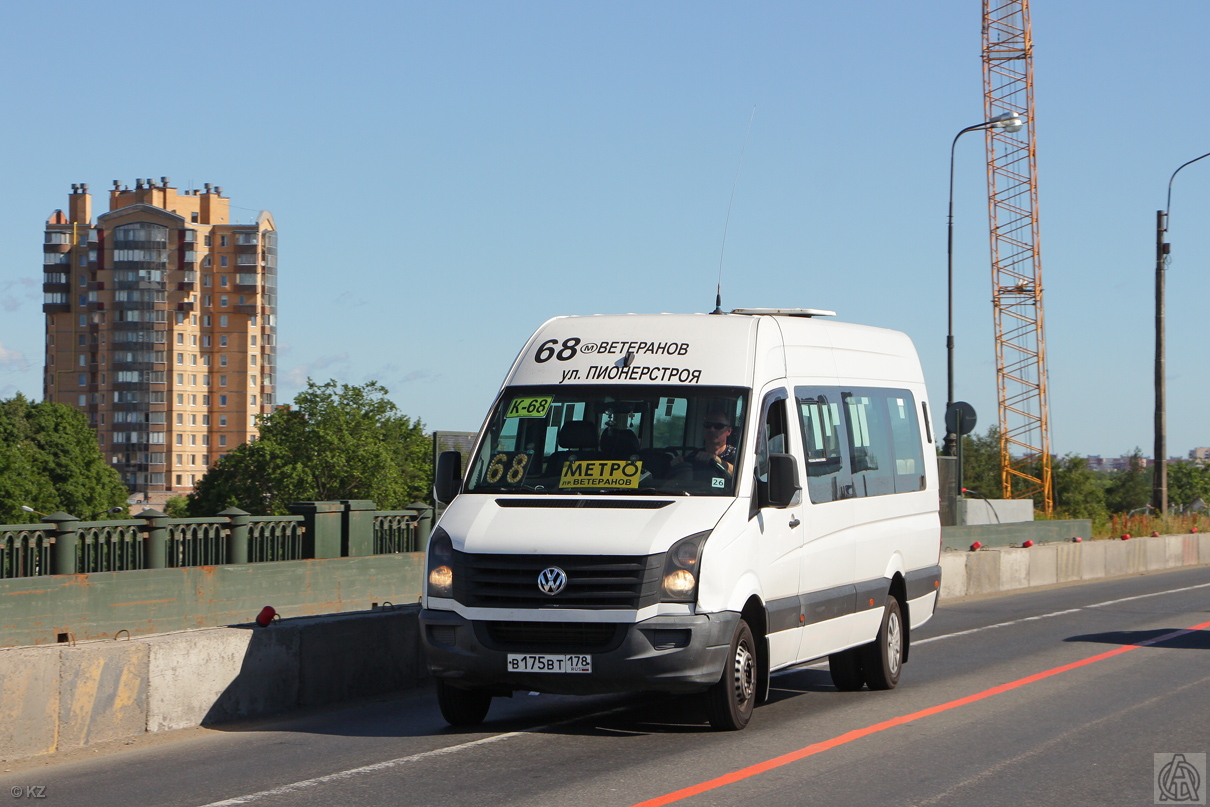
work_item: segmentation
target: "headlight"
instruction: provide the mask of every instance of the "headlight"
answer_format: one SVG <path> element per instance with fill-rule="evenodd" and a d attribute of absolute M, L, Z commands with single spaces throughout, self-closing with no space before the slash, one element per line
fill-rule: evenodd
<path fill-rule="evenodd" d="M 449 598 L 453 597 L 453 554 L 452 541 L 443 528 L 439 527 L 432 532 L 427 551 L 427 592 L 429 597 Z"/>
<path fill-rule="evenodd" d="M 711 531 L 705 531 L 682 539 L 672 546 L 666 554 L 662 578 L 662 602 L 692 602 L 696 599 L 701 550 Z"/>

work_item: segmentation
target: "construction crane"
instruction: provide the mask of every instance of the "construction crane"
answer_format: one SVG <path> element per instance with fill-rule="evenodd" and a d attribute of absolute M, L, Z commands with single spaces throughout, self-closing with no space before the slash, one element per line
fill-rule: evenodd
<path fill-rule="evenodd" d="M 1047 515 L 1053 512 L 1047 383 L 1036 171 L 1035 120 L 1032 63 L 1032 40 L 1028 0 L 983 0 L 983 59 L 985 119 L 1008 112 L 1028 121 L 1018 136 L 1000 129 L 986 128 L 991 256 L 1002 486 L 1004 498 L 1039 498 Z"/>

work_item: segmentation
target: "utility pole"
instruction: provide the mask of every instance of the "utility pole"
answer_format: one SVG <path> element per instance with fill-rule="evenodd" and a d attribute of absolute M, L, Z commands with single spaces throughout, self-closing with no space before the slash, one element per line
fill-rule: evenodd
<path fill-rule="evenodd" d="M 1155 288 L 1156 302 L 1155 325 L 1155 393 L 1153 497 L 1152 504 L 1158 515 L 1162 516 L 1167 513 L 1166 410 L 1165 327 L 1165 262 L 1170 247 L 1165 240 L 1167 213 L 1157 210 Z"/>

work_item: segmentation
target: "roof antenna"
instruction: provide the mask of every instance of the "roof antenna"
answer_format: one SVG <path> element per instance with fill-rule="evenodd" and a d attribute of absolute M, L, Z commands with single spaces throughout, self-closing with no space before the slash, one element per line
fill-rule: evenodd
<path fill-rule="evenodd" d="M 720 265 L 716 290 L 716 306 L 712 314 L 724 314 L 721 305 L 721 283 L 726 236 L 729 225 L 729 219 L 743 156 L 757 105 L 754 105 L 752 111 L 738 163 L 728 207 L 720 253 Z"/>

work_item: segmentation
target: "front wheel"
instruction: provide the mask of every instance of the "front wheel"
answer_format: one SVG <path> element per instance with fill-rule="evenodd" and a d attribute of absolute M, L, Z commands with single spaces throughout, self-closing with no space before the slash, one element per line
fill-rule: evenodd
<path fill-rule="evenodd" d="M 866 682 L 870 690 L 891 690 L 897 685 L 900 675 L 904 653 L 904 639 L 905 635 L 899 603 L 895 597 L 891 596 L 887 600 L 880 629 L 874 642 L 861 648 L 862 652 L 861 664 Z"/>
<path fill-rule="evenodd" d="M 749 625 L 741 618 L 735 632 L 722 676 L 706 693 L 706 706 L 710 724 L 717 730 L 734 731 L 744 729 L 750 720 L 757 696 L 758 668 L 755 643 Z"/>
<path fill-rule="evenodd" d="M 486 691 L 456 688 L 445 679 L 437 678 L 435 682 L 439 707 L 443 718 L 452 726 L 475 726 L 483 722 L 490 707 L 492 696 Z"/>

